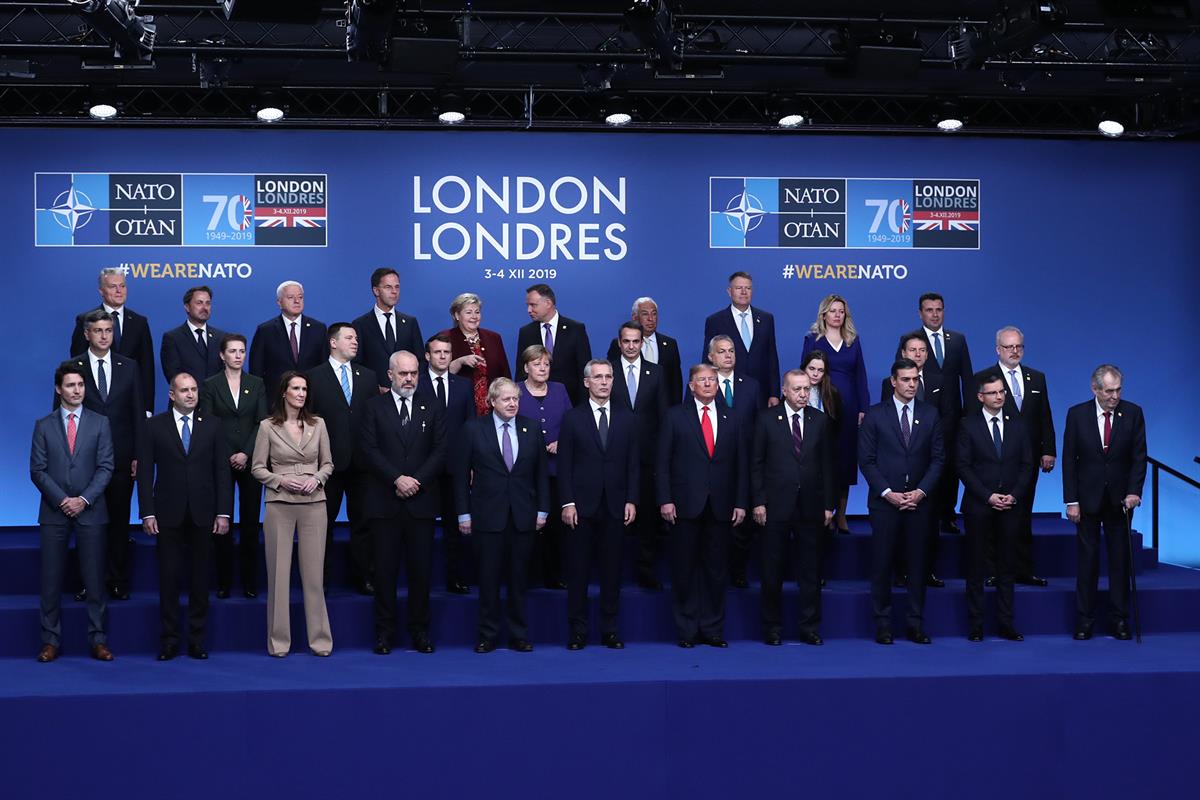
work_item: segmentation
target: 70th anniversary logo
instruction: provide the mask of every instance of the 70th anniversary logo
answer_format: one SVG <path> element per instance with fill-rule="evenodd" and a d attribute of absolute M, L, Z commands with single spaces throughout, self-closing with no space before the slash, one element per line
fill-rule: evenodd
<path fill-rule="evenodd" d="M 322 174 L 40 173 L 35 174 L 35 245 L 40 247 L 153 246 L 243 246 L 325 247 L 328 243 L 328 178 Z"/>

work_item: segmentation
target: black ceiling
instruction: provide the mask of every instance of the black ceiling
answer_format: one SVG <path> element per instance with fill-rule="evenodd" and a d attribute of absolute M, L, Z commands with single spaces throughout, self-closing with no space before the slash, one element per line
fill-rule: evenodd
<path fill-rule="evenodd" d="M 350 60 L 347 53 L 347 3 L 310 0 L 234 0 L 232 20 L 219 2 L 143 2 L 134 13 L 154 17 L 156 40 L 151 54 L 114 56 L 112 42 L 67 0 L 38 3 L 0 2 L 0 124 L 91 124 L 86 109 L 103 90 L 120 109 L 119 124 L 250 124 L 262 90 L 272 90 L 287 112 L 286 125 L 418 127 L 437 124 L 433 114 L 451 92 L 466 102 L 468 127 L 596 128 L 614 93 L 633 104 L 634 130 L 772 130 L 782 104 L 793 102 L 808 120 L 805 131 L 927 132 L 949 102 L 966 121 L 966 132 L 1009 135 L 1092 135 L 1101 116 L 1118 117 L 1133 136 L 1193 138 L 1200 127 L 1200 30 L 1193 2 L 787 2 L 649 2 L 644 14 L 627 13 L 639 0 L 528 2 L 379 2 L 367 9 L 386 21 L 376 47 L 356 50 L 369 60 Z"/>

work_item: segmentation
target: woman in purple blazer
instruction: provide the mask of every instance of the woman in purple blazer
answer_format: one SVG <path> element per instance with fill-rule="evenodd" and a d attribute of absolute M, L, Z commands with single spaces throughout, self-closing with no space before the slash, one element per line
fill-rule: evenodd
<path fill-rule="evenodd" d="M 546 445 L 551 501 L 551 511 L 547 524 L 536 538 L 533 558 L 534 570 L 540 570 L 545 588 L 565 589 L 566 585 L 562 580 L 562 551 L 563 533 L 561 516 L 556 512 L 560 507 L 556 467 L 557 446 L 563 417 L 572 406 L 564 384 L 549 380 L 552 357 L 543 345 L 531 345 L 521 352 L 520 360 L 527 377 L 520 385 L 521 393 L 518 414 L 539 421 Z"/>

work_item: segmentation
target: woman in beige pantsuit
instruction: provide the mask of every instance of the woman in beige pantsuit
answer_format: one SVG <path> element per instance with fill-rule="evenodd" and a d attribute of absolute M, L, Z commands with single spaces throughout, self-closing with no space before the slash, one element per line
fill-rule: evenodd
<path fill-rule="evenodd" d="M 329 656 L 332 650 L 332 638 L 323 589 L 323 575 L 326 532 L 325 483 L 333 471 L 329 439 L 323 420 L 311 413 L 308 400 L 308 382 L 304 375 L 292 370 L 283 374 L 274 399 L 271 416 L 260 422 L 252 459 L 252 475 L 264 485 L 266 508 L 263 522 L 268 580 L 268 654 L 277 657 L 286 657 L 291 645 L 289 603 L 293 534 L 298 538 L 298 554 L 309 648 L 315 656 Z"/>

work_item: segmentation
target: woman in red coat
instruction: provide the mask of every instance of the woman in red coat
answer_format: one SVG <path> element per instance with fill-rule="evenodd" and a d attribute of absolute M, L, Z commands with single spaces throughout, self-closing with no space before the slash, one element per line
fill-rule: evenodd
<path fill-rule="evenodd" d="M 450 338 L 452 349 L 449 371 L 472 380 L 475 408 L 478 415 L 489 414 L 490 408 L 487 400 L 488 388 L 491 381 L 499 377 L 511 378 L 511 374 L 501 336 L 497 333 L 480 327 L 482 302 L 478 295 L 468 292 L 457 295 L 449 309 L 456 326 L 440 332 Z"/>

